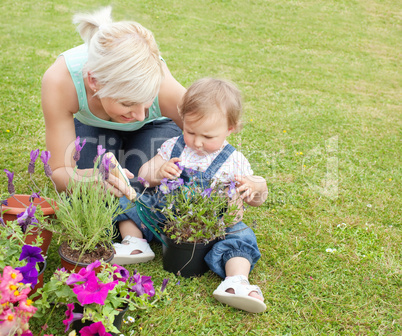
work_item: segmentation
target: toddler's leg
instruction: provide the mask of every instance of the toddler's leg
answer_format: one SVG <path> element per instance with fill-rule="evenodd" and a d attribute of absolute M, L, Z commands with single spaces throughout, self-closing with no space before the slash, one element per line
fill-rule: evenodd
<path fill-rule="evenodd" d="M 240 222 L 227 230 L 228 234 L 225 239 L 216 243 L 205 259 L 210 268 L 216 273 L 225 279 L 213 293 L 214 297 L 219 301 L 239 309 L 254 313 L 262 312 L 266 310 L 266 306 L 263 301 L 264 299 L 259 287 L 250 285 L 248 281 L 248 276 L 257 261 L 260 257 L 255 235 L 244 223 Z"/>
<path fill-rule="evenodd" d="M 121 235 L 123 239 L 121 243 L 112 244 L 115 250 L 115 255 L 112 263 L 120 265 L 132 264 L 149 261 L 153 259 L 155 255 L 151 249 L 146 239 L 143 240 L 144 234 L 136 224 L 141 222 L 136 211 L 136 207 L 132 207 L 125 213 L 116 217 L 117 224 Z M 120 203 L 123 208 L 126 208 L 129 201 L 124 197 L 120 199 Z"/>

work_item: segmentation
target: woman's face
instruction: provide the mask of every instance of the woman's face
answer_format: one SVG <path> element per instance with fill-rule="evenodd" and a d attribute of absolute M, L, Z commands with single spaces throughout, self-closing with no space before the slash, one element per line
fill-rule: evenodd
<path fill-rule="evenodd" d="M 152 101 L 144 104 L 138 104 L 119 102 L 114 99 L 108 98 L 101 98 L 101 103 L 107 115 L 109 115 L 111 121 L 119 123 L 130 123 L 138 121 L 143 121 L 148 115 L 148 111 L 151 106 L 153 102 Z"/>

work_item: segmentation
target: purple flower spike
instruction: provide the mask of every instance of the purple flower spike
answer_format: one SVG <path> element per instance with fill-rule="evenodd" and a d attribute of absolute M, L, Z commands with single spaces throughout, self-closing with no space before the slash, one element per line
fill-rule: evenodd
<path fill-rule="evenodd" d="M 15 188 L 13 184 L 13 182 L 14 172 L 11 172 L 6 169 L 4 169 L 4 173 L 5 171 L 8 179 L 8 192 L 11 196 L 12 195 L 15 193 Z"/>
<path fill-rule="evenodd" d="M 81 336 L 112 336 L 110 333 L 106 332 L 105 328 L 102 322 L 100 320 L 99 322 L 93 323 L 89 326 L 83 327 L 80 331 Z"/>
<path fill-rule="evenodd" d="M 75 145 L 76 151 L 73 157 L 73 159 L 77 162 L 80 158 L 80 153 L 86 142 L 86 139 L 83 140 L 82 145 L 80 145 L 80 138 L 78 135 L 75 141 Z"/>
<path fill-rule="evenodd" d="M 25 211 L 17 215 L 17 221 L 19 225 L 20 225 L 23 232 L 24 233 L 25 233 L 29 225 L 39 224 L 38 223 L 37 219 L 33 216 L 35 215 L 36 207 L 31 204 Z"/>
<path fill-rule="evenodd" d="M 65 314 L 67 318 L 62 322 L 66 325 L 65 333 L 69 330 L 70 326 L 74 321 L 82 319 L 83 315 L 82 313 L 75 313 L 73 312 L 74 308 L 74 304 L 72 303 L 68 304 L 67 305 L 67 310 L 65 313 Z"/>
<path fill-rule="evenodd" d="M 98 145 L 97 148 L 97 155 L 95 157 L 93 162 L 95 163 L 101 155 L 103 155 L 106 151 L 106 149 L 102 148 L 102 145 Z"/>
<path fill-rule="evenodd" d="M 19 258 L 20 261 L 25 260 L 29 263 L 33 263 L 44 262 L 44 259 L 41 253 L 41 248 L 36 246 L 26 245 L 22 246 L 22 251 Z"/>
<path fill-rule="evenodd" d="M 102 175 L 104 180 L 106 180 L 109 178 L 110 168 L 112 168 L 112 164 L 114 166 L 111 162 L 112 157 L 103 156 L 101 164 L 100 169 L 99 169 Z"/>
<path fill-rule="evenodd" d="M 32 193 L 30 197 L 29 198 L 29 202 L 32 203 L 36 197 L 37 198 L 40 199 L 40 192 L 36 192 L 38 193 Z"/>
<path fill-rule="evenodd" d="M 169 278 L 165 278 L 163 281 L 161 288 L 161 292 L 163 292 L 166 288 L 167 284 L 169 280 Z"/>
<path fill-rule="evenodd" d="M 213 189 L 212 188 L 208 188 L 204 190 L 201 194 L 201 196 L 205 198 L 205 197 L 209 198 L 211 195 Z"/>
<path fill-rule="evenodd" d="M 35 149 L 37 150 L 32 150 L 30 154 L 30 162 L 28 166 L 28 173 L 33 174 L 35 169 L 35 162 L 37 159 L 39 155 L 39 149 Z"/>
<path fill-rule="evenodd" d="M 36 264 L 35 262 L 31 262 L 26 265 L 27 266 L 19 267 L 14 268 L 22 273 L 23 279 L 21 282 L 26 284 L 31 283 L 33 289 L 37 283 L 38 277 L 38 272 L 36 268 Z"/>
<path fill-rule="evenodd" d="M 50 152 L 48 151 L 42 151 L 41 153 L 41 157 L 40 157 L 44 165 L 45 176 L 50 177 L 52 175 L 52 171 L 48 163 L 48 162 L 50 158 Z"/>

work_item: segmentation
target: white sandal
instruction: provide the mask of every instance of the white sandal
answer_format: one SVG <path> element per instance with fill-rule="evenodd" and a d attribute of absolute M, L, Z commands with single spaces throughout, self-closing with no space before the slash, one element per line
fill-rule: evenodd
<path fill-rule="evenodd" d="M 155 255 L 146 240 L 135 237 L 130 236 L 126 236 L 121 243 L 117 243 L 113 244 L 115 250 L 115 254 L 112 263 L 120 265 L 132 264 L 150 261 L 150 260 L 154 259 Z M 136 250 L 141 251 L 141 253 L 135 254 L 130 254 Z"/>
<path fill-rule="evenodd" d="M 250 292 L 256 292 L 262 297 L 263 297 L 262 293 L 259 287 L 255 285 L 250 285 L 248 279 L 243 275 L 237 275 L 235 276 L 227 277 L 217 288 L 213 293 L 213 296 L 219 301 L 233 307 L 252 313 L 260 313 L 266 310 L 266 306 L 264 302 L 256 298 L 249 296 Z M 233 294 L 226 291 L 229 289 L 233 289 L 235 293 Z"/>

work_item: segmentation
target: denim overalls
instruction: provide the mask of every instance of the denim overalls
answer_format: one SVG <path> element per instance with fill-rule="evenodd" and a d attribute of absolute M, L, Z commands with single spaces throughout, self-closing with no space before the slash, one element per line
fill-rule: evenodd
<path fill-rule="evenodd" d="M 225 265 L 228 260 L 234 257 L 244 257 L 251 263 L 251 271 L 261 255 L 258 248 L 255 234 L 247 225 L 240 221 L 231 227 L 226 229 L 227 234 L 225 238 L 215 243 L 210 252 L 206 255 L 205 260 L 210 269 L 221 277 L 225 279 Z M 209 185 L 211 179 L 231 154 L 235 151 L 234 147 L 228 144 L 214 160 L 205 172 L 193 171 L 190 176 L 188 170 L 184 169 L 180 177 L 186 182 L 195 177 L 200 184 L 205 185 Z M 134 206 L 125 213 L 116 217 L 114 221 L 120 221 L 130 219 L 134 221 L 143 234 L 145 239 L 149 242 L 154 238 L 154 234 L 144 223 L 144 218 L 141 212 L 142 207 Z M 155 195 L 142 194 L 137 202 L 141 204 L 146 208 L 157 207 L 163 207 L 160 201 L 164 199 L 159 190 Z M 176 142 L 171 154 L 171 158 L 180 157 L 185 145 L 183 136 L 180 136 Z M 160 212 L 151 213 L 152 219 L 163 223 L 164 217 Z M 130 202 L 125 196 L 120 199 L 120 206 L 125 209 Z"/>

